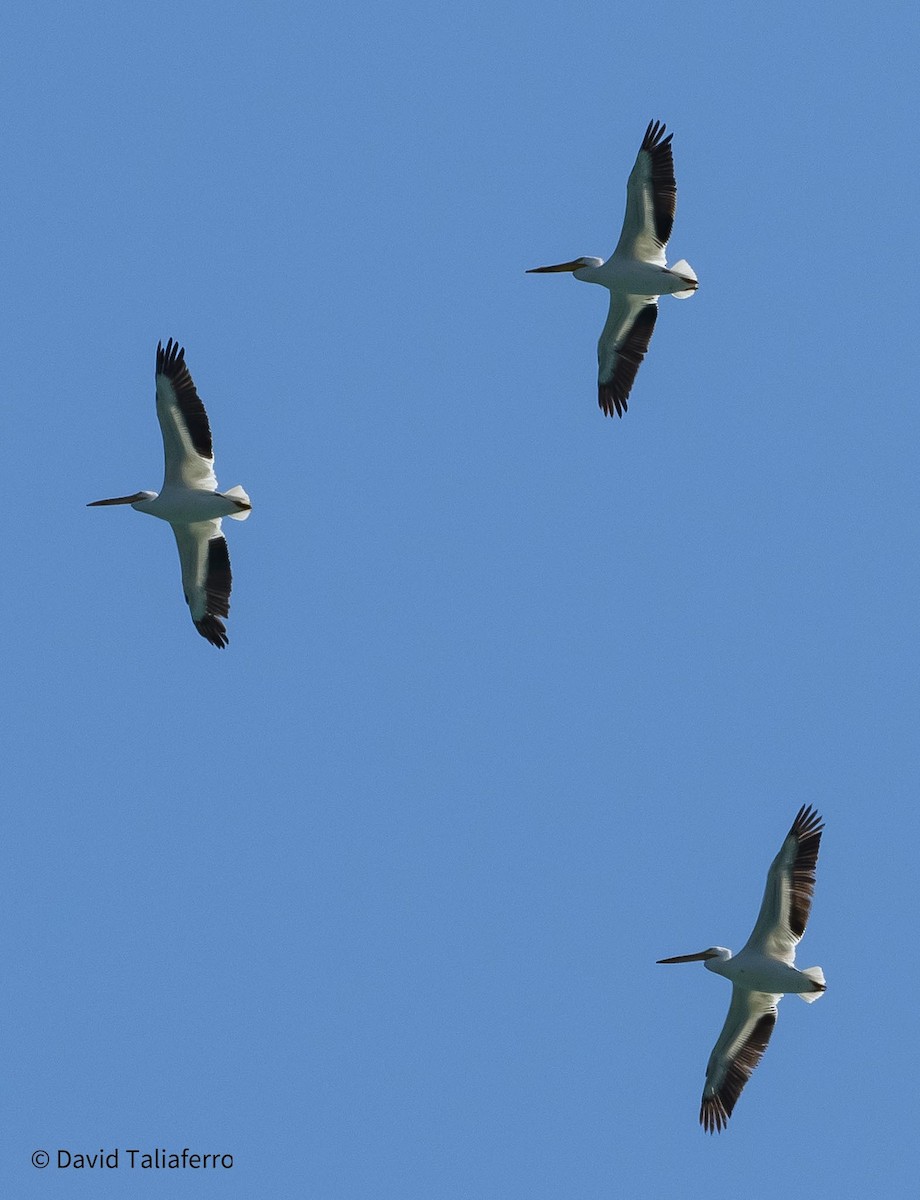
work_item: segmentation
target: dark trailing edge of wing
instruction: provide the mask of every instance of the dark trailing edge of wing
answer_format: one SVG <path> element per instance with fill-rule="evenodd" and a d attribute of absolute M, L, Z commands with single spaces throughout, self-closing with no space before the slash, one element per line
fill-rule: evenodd
<path fill-rule="evenodd" d="M 658 309 L 656 304 L 649 304 L 640 310 L 624 341 L 616 350 L 616 364 L 612 378 L 598 381 L 598 404 L 606 415 L 611 416 L 615 413 L 621 417 L 627 409 L 627 401 L 639 367 L 647 351 L 657 319 Z"/>
<path fill-rule="evenodd" d="M 763 1014 L 754 1026 L 745 1042 L 737 1052 L 718 1091 L 711 1096 L 703 1096 L 700 1113 L 700 1122 L 706 1132 L 714 1133 L 724 1128 L 743 1089 L 763 1055 L 776 1022 L 776 1011 L 770 1011 Z"/>
<path fill-rule="evenodd" d="M 195 451 L 207 460 L 213 460 L 212 436 L 206 412 L 184 360 L 184 349 L 170 338 L 165 349 L 160 342 L 157 347 L 156 370 L 157 375 L 163 375 L 170 380 L 176 393 L 177 403 Z"/>
<path fill-rule="evenodd" d="M 798 845 L 791 872 L 789 924 L 792 934 L 797 938 L 802 938 L 810 912 L 815 886 L 815 873 L 821 837 L 824 826 L 823 820 L 812 806 L 802 806 L 797 814 L 789 834 L 797 839 Z"/>
<path fill-rule="evenodd" d="M 655 234 L 662 247 L 666 245 L 671 235 L 676 208 L 676 184 L 671 143 L 673 133 L 664 138 L 666 124 L 655 121 L 649 123 L 640 150 L 649 154 L 651 161 L 651 175 Z"/>
<path fill-rule="evenodd" d="M 224 624 L 220 619 L 229 616 L 229 599 L 232 583 L 232 578 L 227 543 L 222 535 L 209 540 L 206 573 L 204 583 L 207 606 L 207 611 L 204 617 L 194 622 L 198 632 L 211 643 L 219 648 L 227 647 L 229 641 Z"/>

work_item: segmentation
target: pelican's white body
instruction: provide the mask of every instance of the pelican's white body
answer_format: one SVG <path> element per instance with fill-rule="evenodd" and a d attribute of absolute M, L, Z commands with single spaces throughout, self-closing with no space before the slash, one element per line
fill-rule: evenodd
<path fill-rule="evenodd" d="M 579 267 L 571 273 L 575 279 L 604 286 L 612 293 L 641 297 L 650 302 L 665 294 L 687 299 L 696 289 L 696 278 L 688 264 L 683 261 L 670 269 L 666 267 L 664 251 L 660 255 L 660 264 L 642 260 L 628 253 L 623 253 L 619 246 L 608 261 L 596 260 L 599 265 Z M 689 271 L 689 275 L 680 273 L 681 269 Z"/>
<path fill-rule="evenodd" d="M 769 956 L 758 950 L 746 947 L 735 956 L 724 947 L 713 947 L 719 956 L 704 960 L 704 967 L 747 990 L 781 995 L 786 994 L 800 994 L 804 1000 L 811 1002 L 819 998 L 824 992 L 815 990 L 815 982 L 823 982 L 823 973 L 820 968 L 797 969 L 790 964 Z"/>
<path fill-rule="evenodd" d="M 239 509 L 239 499 L 248 500 L 241 488 L 229 489 L 228 493 L 210 492 L 175 484 L 165 484 L 160 494 L 150 493 L 149 497 L 132 503 L 131 507 L 140 512 L 147 513 L 173 524 L 193 524 L 228 517 L 244 521 L 249 515 L 250 509 Z"/>

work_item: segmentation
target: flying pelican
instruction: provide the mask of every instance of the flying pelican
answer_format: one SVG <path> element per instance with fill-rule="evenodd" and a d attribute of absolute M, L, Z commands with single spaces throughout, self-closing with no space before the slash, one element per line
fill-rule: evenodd
<path fill-rule="evenodd" d="M 658 313 L 658 296 L 668 293 L 680 299 L 690 297 L 698 287 L 697 276 L 685 259 L 667 268 L 665 250 L 672 228 L 676 205 L 676 188 L 671 143 L 673 133 L 664 138 L 665 124 L 650 121 L 627 184 L 627 206 L 620 238 L 609 260 L 585 256 L 569 262 L 532 269 L 526 273 L 572 272 L 576 279 L 602 285 L 610 291 L 609 313 L 598 343 L 598 402 L 605 415 L 623 415 L 634 380 L 650 343 Z"/>
<path fill-rule="evenodd" d="M 136 510 L 154 515 L 170 523 L 178 545 L 184 594 L 197 631 L 213 645 L 223 649 L 229 642 L 222 619 L 228 616 L 232 578 L 226 541 L 221 532 L 221 517 L 245 520 L 251 511 L 250 498 L 240 485 L 223 492 L 217 491 L 211 432 L 207 416 L 184 359 L 185 350 L 170 339 L 165 348 L 158 342 L 156 361 L 156 408 L 164 442 L 165 470 L 162 492 L 142 491 L 126 496 L 92 502 L 89 506 L 129 504 Z"/>
<path fill-rule="evenodd" d="M 762 1057 L 776 1021 L 777 1004 L 785 993 L 795 993 L 811 1004 L 825 992 L 825 978 L 820 966 L 797 970 L 794 965 L 796 947 L 807 924 L 814 890 L 816 864 L 824 822 L 812 806 L 802 806 L 769 870 L 764 896 L 754 930 L 742 950 L 735 956 L 724 947 L 712 947 L 699 953 L 662 959 L 663 964 L 703 961 L 706 968 L 733 981 L 732 997 L 727 1018 L 708 1062 L 699 1121 L 710 1134 L 725 1127 L 742 1090 Z"/>

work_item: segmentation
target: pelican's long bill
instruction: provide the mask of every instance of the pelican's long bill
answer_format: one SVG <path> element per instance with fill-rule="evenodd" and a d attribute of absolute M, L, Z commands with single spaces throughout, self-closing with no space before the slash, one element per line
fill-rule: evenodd
<path fill-rule="evenodd" d="M 666 958 L 657 961 L 658 964 L 669 964 L 700 961 L 705 961 L 716 956 L 714 949 L 708 949 L 697 953 Z"/>
<path fill-rule="evenodd" d="M 743 1088 L 763 1055 L 776 1022 L 778 1004 L 785 993 L 796 993 L 809 1004 L 825 993 L 825 980 L 821 967 L 795 969 L 795 951 L 807 924 L 815 885 L 815 871 L 823 825 L 820 815 L 810 806 L 801 807 L 770 869 L 760 911 L 749 940 L 736 956 L 724 947 L 713 947 L 698 953 L 665 958 L 657 962 L 667 964 L 702 961 L 707 969 L 731 980 L 733 987 L 728 1015 L 708 1061 L 700 1111 L 700 1124 L 710 1133 L 724 1129 Z"/>
<path fill-rule="evenodd" d="M 139 492 L 129 496 L 104 499 L 87 503 L 88 507 L 120 505 L 118 504 L 132 504 L 149 498 L 154 494 L 146 492 Z"/>
<path fill-rule="evenodd" d="M 569 262 L 529 269 L 524 273 L 552 273 L 573 272 L 586 264 L 580 258 Z"/>

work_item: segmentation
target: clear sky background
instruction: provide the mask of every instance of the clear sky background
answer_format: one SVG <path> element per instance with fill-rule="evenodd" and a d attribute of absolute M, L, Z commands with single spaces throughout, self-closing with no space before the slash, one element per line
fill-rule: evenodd
<path fill-rule="evenodd" d="M 767 1197 L 788 1180 L 813 1199 L 911 1194 L 916 1184 L 917 839 L 920 834 L 920 413 L 917 394 L 917 17 L 911 5 L 461 4 L 178 4 L 22 5 L 6 14 L 0 59 L 3 181 L 4 607 L 2 1195 L 199 1195 L 357 1200 L 556 1200 L 561 1197 Z M 729 986 L 697 966 L 660 968 L 657 957 L 746 941 L 770 863 L 800 803 L 814 803 L 826 818 L 813 916 L 798 962 L 824 966 L 829 992 L 811 1008 L 787 997 L 770 1048 L 721 1137 L 706 1137 L 696 1124 L 705 1064 L 727 1009 Z M 252 493 L 253 519 L 226 526 L 235 580 L 226 652 L 197 637 L 182 599 L 176 548 L 166 526 L 128 509 L 87 510 L 86 501 L 161 485 L 153 380 L 156 341 L 179 338 L 212 420 L 219 480 Z M 673 129 L 679 200 L 670 253 L 697 269 L 701 291 L 687 304 L 667 299 L 622 422 L 597 410 L 595 346 L 608 303 L 601 289 L 525 269 L 615 247 L 634 155 L 651 118 Z M 158 1147 L 233 1154 L 231 1172 L 35 1171 L 30 1153 Z"/>

